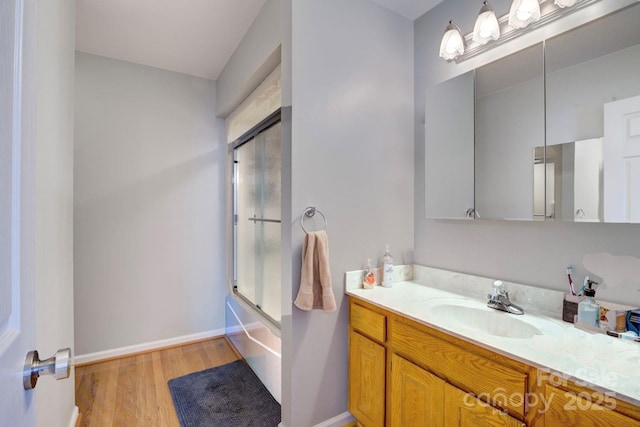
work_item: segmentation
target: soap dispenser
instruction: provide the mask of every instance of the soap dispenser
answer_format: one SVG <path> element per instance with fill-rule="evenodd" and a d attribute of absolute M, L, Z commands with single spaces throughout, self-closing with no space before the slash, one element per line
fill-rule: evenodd
<path fill-rule="evenodd" d="M 578 307 L 578 323 L 586 324 L 591 327 L 598 328 L 600 309 L 595 300 L 595 291 L 592 286 L 598 282 L 588 280 L 587 285 L 584 291 L 585 296 L 579 304 Z"/>
<path fill-rule="evenodd" d="M 393 258 L 390 252 L 389 244 L 387 244 L 382 260 L 383 265 L 382 270 L 382 287 L 392 287 L 393 283 Z"/>
<path fill-rule="evenodd" d="M 364 289 L 373 289 L 375 284 L 375 277 L 373 269 L 371 265 L 371 260 L 367 258 L 367 264 L 364 271 L 362 284 Z"/>

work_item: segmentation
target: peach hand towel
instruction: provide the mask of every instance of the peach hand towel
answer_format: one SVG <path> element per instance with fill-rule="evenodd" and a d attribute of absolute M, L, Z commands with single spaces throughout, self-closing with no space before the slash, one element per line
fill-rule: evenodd
<path fill-rule="evenodd" d="M 304 310 L 320 309 L 326 312 L 335 311 L 337 307 L 331 282 L 331 276 L 329 264 L 328 239 L 326 231 L 307 232 L 302 251 L 302 262 L 300 286 L 297 297 L 294 303 L 299 309 Z"/>

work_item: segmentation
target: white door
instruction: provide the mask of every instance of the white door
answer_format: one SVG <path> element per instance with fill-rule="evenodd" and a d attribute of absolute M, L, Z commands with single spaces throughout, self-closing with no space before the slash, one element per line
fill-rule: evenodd
<path fill-rule="evenodd" d="M 53 356 L 59 348 L 73 347 L 73 311 L 72 216 L 73 124 L 72 117 L 74 0 L 0 0 L 0 426 L 37 426 L 66 427 L 74 422 L 77 412 L 74 403 L 73 379 L 58 381 L 45 377 L 39 379 L 36 389 L 26 391 L 23 386 L 23 367 L 28 350 L 38 350 L 41 360 Z"/>
<path fill-rule="evenodd" d="M 601 199 L 600 194 L 602 170 L 602 138 L 596 138 L 575 142 L 574 183 L 574 220 L 577 222 L 599 222 L 601 214 Z"/>
<path fill-rule="evenodd" d="M 16 59 L 21 51 L 21 39 L 20 30 L 22 19 L 21 5 L 18 1 L 4 0 L 0 2 L 0 27 L 3 33 L 0 41 L 0 248 L 0 425 L 7 426 L 32 425 L 36 415 L 28 403 L 29 395 L 23 390 L 21 373 L 26 354 L 35 343 L 35 325 L 33 313 L 33 299 L 28 296 L 34 292 L 34 279 L 25 271 L 29 264 L 33 265 L 32 242 L 21 240 L 29 226 L 29 220 L 32 216 L 26 202 L 23 210 L 20 202 L 29 198 L 21 198 L 21 170 L 28 176 L 29 164 L 22 165 L 21 149 L 23 145 L 21 138 L 21 128 L 22 116 L 19 77 L 21 73 L 20 61 Z M 26 221 L 21 221 L 24 212 Z"/>
<path fill-rule="evenodd" d="M 555 162 L 549 162 L 547 163 L 534 163 L 534 188 L 533 192 L 534 198 L 534 219 L 553 218 L 555 218 Z"/>
<path fill-rule="evenodd" d="M 603 155 L 604 179 L 604 218 L 606 222 L 640 222 L 640 95 L 618 101 L 604 104 L 604 132 Z"/>

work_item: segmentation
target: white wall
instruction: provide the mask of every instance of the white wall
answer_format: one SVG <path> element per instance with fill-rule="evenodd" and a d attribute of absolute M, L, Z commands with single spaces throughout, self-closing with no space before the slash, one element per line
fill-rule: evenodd
<path fill-rule="evenodd" d="M 412 262 L 413 234 L 412 106 L 413 98 L 413 23 L 368 0 L 294 0 L 292 4 L 292 206 L 293 286 L 291 299 L 298 293 L 301 249 L 304 235 L 297 221 L 306 206 L 317 206 L 327 217 L 332 278 L 338 309 L 335 313 L 303 312 L 294 307 L 291 317 L 291 414 L 284 414 L 286 426 L 312 426 L 347 410 L 347 351 L 348 299 L 344 297 L 344 272 L 362 267 L 368 257 L 378 262 L 386 243 L 390 244 L 397 263 Z"/>
<path fill-rule="evenodd" d="M 35 299 L 35 321 L 37 349 L 42 359 L 52 356 L 60 348 L 71 347 L 74 351 L 74 312 L 72 300 L 74 286 L 73 255 L 73 106 L 75 5 L 73 0 L 41 1 L 37 2 L 37 44 L 36 65 L 37 70 L 35 131 L 36 135 L 35 159 L 36 165 L 35 194 L 35 265 L 36 292 Z M 50 378 L 41 378 L 32 394 L 36 410 L 36 425 L 60 427 L 69 425 L 75 401 L 74 379 L 73 375 L 64 381 L 55 381 Z M 33 2 L 28 2 L 27 10 L 32 11 Z"/>
<path fill-rule="evenodd" d="M 424 128 L 420 125 L 425 112 L 424 97 L 428 86 L 456 74 L 457 68 L 469 68 L 445 62 L 437 56 L 438 48 L 445 26 L 449 19 L 454 19 L 466 31 L 470 31 L 477 13 L 476 8 L 470 8 L 467 1 L 457 0 L 446 0 L 434 9 L 415 21 L 415 226 L 415 259 L 416 263 L 548 288 L 566 290 L 566 265 L 574 265 L 574 276 L 580 278 L 586 273 L 581 262 L 585 254 L 604 251 L 619 255 L 640 256 L 640 227 L 636 225 L 547 222 L 467 221 L 438 221 L 425 219 L 424 194 Z M 493 0 L 492 4 L 499 16 L 507 12 L 510 1 L 505 0 Z"/>
<path fill-rule="evenodd" d="M 77 52 L 76 61 L 75 178 L 74 183 L 76 354 L 87 354 L 224 328 L 225 266 L 225 217 L 224 194 L 226 146 L 223 139 L 223 122 L 215 117 L 215 82 L 185 75 Z"/>

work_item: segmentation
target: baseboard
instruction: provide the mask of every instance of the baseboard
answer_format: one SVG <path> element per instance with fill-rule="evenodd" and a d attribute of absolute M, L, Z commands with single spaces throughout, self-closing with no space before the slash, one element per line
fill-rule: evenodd
<path fill-rule="evenodd" d="M 355 425 L 356 421 L 357 421 L 348 410 L 332 418 L 315 425 L 312 427 L 347 427 Z M 278 427 L 286 427 L 284 423 L 280 422 Z"/>
<path fill-rule="evenodd" d="M 351 423 L 356 420 L 349 411 L 346 411 L 332 418 L 315 425 L 314 427 L 342 427 Z"/>
<path fill-rule="evenodd" d="M 225 329 L 226 333 L 227 336 L 231 335 L 235 335 L 244 333 L 244 332 L 241 326 L 234 326 L 230 327 L 226 327 Z"/>
<path fill-rule="evenodd" d="M 101 361 L 124 357 L 159 349 L 170 347 L 226 335 L 225 334 L 225 328 L 198 333 L 145 343 L 97 352 L 74 356 L 74 362 L 75 366 L 80 366 Z"/>
<path fill-rule="evenodd" d="M 74 406 L 68 426 L 71 427 L 77 427 L 79 424 L 80 419 L 79 414 L 79 410 L 78 406 Z"/>

